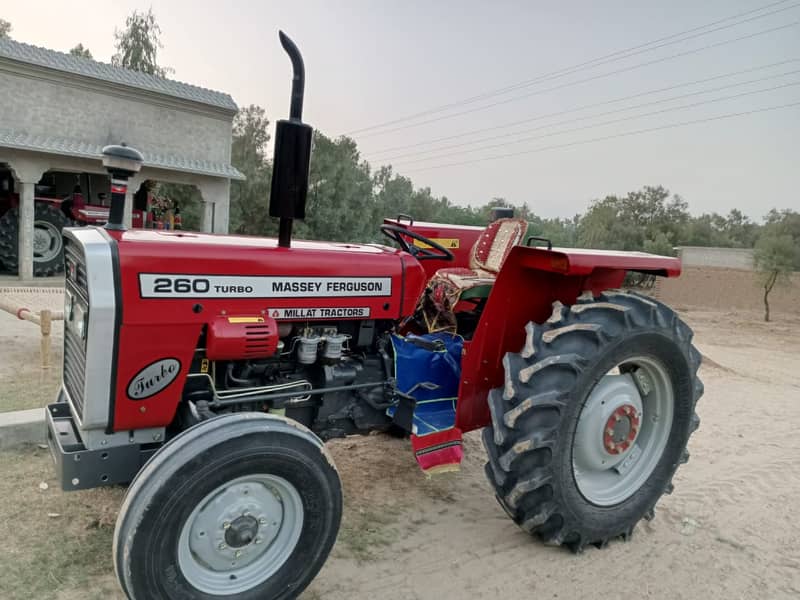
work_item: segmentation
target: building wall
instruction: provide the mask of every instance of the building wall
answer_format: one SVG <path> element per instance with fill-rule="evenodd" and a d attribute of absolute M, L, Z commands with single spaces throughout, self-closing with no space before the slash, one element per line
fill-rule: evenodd
<path fill-rule="evenodd" d="M 678 255 L 682 260 L 684 267 L 710 267 L 753 270 L 753 249 L 746 249 L 711 247 L 680 247 L 678 250 Z"/>
<path fill-rule="evenodd" d="M 62 74 L 18 73 L 0 70 L 0 128 L 36 135 L 60 137 L 104 145 L 123 141 L 142 150 L 226 164 L 230 162 L 232 115 L 216 109 L 144 92 L 138 94 L 117 86 Z"/>
<path fill-rule="evenodd" d="M 752 270 L 712 267 L 687 266 L 685 263 L 681 276 L 677 278 L 658 278 L 655 293 L 656 297 L 672 307 L 689 306 L 726 310 L 732 309 L 763 310 L 763 290 L 758 273 Z M 782 313 L 800 314 L 800 273 L 794 273 L 787 284 L 776 285 L 770 294 L 769 299 L 772 315 L 776 317 Z"/>

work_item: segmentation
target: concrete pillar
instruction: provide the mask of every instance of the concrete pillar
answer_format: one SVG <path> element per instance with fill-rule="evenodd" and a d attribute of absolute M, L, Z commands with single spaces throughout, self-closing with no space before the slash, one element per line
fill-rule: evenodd
<path fill-rule="evenodd" d="M 29 281 L 33 278 L 33 253 L 35 206 L 35 187 L 42 175 L 49 167 L 46 161 L 33 158 L 22 157 L 11 159 L 10 165 L 14 173 L 16 181 L 16 189 L 19 195 L 18 244 L 18 276 L 20 280 Z"/>
<path fill-rule="evenodd" d="M 35 209 L 34 198 L 36 181 L 22 180 L 18 182 L 19 200 L 18 241 L 18 278 L 23 281 L 33 279 L 33 242 Z"/>
<path fill-rule="evenodd" d="M 224 233 L 228 233 L 229 223 L 230 187 L 230 181 L 227 179 L 218 179 L 214 178 L 204 182 L 198 185 L 202 197 L 204 202 L 204 207 L 202 228 L 204 232 Z"/>

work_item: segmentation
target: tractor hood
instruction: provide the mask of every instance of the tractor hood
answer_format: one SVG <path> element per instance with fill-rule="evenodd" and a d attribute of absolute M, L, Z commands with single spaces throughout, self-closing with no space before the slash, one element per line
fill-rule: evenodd
<path fill-rule="evenodd" d="M 192 319 L 210 314 L 251 314 L 269 310 L 271 315 L 287 319 L 298 316 L 323 319 L 327 315 L 341 315 L 352 318 L 395 319 L 411 313 L 424 288 L 426 281 L 424 270 L 417 260 L 405 252 L 381 245 L 320 242 L 296 240 L 290 247 L 280 247 L 276 239 L 173 231 L 134 230 L 111 232 L 97 229 L 117 250 L 125 323 L 152 321 L 154 311 L 175 316 L 178 305 L 181 318 Z"/>

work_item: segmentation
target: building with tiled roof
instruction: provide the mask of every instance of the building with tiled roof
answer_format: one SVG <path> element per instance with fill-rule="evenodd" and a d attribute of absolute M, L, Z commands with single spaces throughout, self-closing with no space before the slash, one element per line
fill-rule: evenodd
<path fill-rule="evenodd" d="M 207 231 L 226 232 L 228 225 L 230 180 L 244 178 L 230 163 L 232 122 L 238 108 L 230 95 L 181 82 L 146 74 L 0 37 L 0 166 L 13 174 L 14 193 L 19 199 L 19 276 L 24 279 L 32 277 L 34 254 L 34 197 L 37 184 L 45 173 L 104 174 L 99 155 L 104 145 L 123 142 L 139 150 L 146 160 L 142 170 L 129 187 L 131 191 L 126 208 L 126 218 L 130 224 L 134 192 L 144 180 L 196 185 L 203 197 L 204 205 L 202 228 Z M 92 204 L 100 200 L 89 198 Z"/>

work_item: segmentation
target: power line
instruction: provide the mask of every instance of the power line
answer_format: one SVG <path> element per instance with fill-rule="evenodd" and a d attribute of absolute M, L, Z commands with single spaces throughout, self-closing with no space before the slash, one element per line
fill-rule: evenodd
<path fill-rule="evenodd" d="M 431 114 L 435 114 L 457 106 L 468 104 L 494 96 L 503 94 L 544 81 L 561 77 L 583 70 L 651 51 L 669 45 L 674 44 L 736 26 L 740 24 L 764 18 L 797 7 L 798 3 L 760 15 L 732 23 L 722 27 L 677 40 L 675 38 L 690 34 L 742 17 L 763 11 L 785 3 L 790 0 L 781 0 L 760 7 L 742 12 L 690 29 L 624 49 L 574 65 L 546 73 L 536 77 L 460 100 L 381 123 L 346 132 L 345 135 L 351 135 L 396 124 Z M 668 43 L 661 43 L 669 40 L 675 40 Z M 650 48 L 657 44 L 661 45 Z"/>
<path fill-rule="evenodd" d="M 383 135 L 394 132 L 452 118 L 484 110 L 508 103 L 589 82 L 660 63 L 698 53 L 706 50 L 720 47 L 730 44 L 764 35 L 800 25 L 800 19 L 793 22 L 711 44 L 694 49 L 678 53 L 600 74 L 533 92 L 450 114 L 382 131 L 364 134 L 361 138 Z"/>
<path fill-rule="evenodd" d="M 512 144 L 522 143 L 599 127 L 679 110 L 683 110 L 700 106 L 738 98 L 758 93 L 762 93 L 799 85 L 799 81 L 776 86 L 722 97 L 641 114 L 606 121 L 570 129 L 561 130 L 538 136 L 528 137 L 513 141 L 490 145 L 479 148 L 454 152 L 436 156 L 423 158 L 397 163 L 397 166 L 401 166 L 474 152 L 495 148 L 500 148 Z"/>
<path fill-rule="evenodd" d="M 470 136 L 476 134 L 515 126 L 526 123 L 606 105 L 625 101 L 644 96 L 661 93 L 681 88 L 762 70 L 790 63 L 798 62 L 799 59 L 788 59 L 783 61 L 731 72 L 661 88 L 654 89 L 634 94 L 554 112 L 536 116 L 499 125 L 480 128 L 465 132 L 382 149 L 367 153 L 371 156 L 399 151 Z"/>
<path fill-rule="evenodd" d="M 676 128 L 750 115 L 770 111 L 793 107 L 800 106 L 800 101 L 792 103 L 760 108 L 742 112 L 725 114 L 719 116 L 671 124 L 594 138 L 569 143 L 554 145 L 523 151 L 508 153 L 481 158 L 414 169 L 410 169 L 406 172 L 419 172 L 464 165 L 525 155 L 588 144 L 663 130 Z"/>
<path fill-rule="evenodd" d="M 800 73 L 800 68 L 778 74 L 689 93 L 617 109 L 550 123 L 509 133 L 490 136 L 467 142 L 458 143 L 431 149 L 380 158 L 381 161 L 393 161 L 398 159 L 463 147 L 503 138 L 506 144 L 517 143 L 524 140 L 508 141 L 509 136 L 515 136 L 552 127 L 637 109 L 669 102 L 698 95 L 711 93 L 751 84 L 775 79 L 789 75 Z M 625 118 L 589 126 L 587 128 L 660 113 L 719 101 L 765 91 L 769 91 L 787 86 L 778 86 L 773 88 L 740 94 L 688 105 L 640 115 L 634 115 Z M 406 164 L 440 157 L 434 156 L 406 162 Z M 469 152 L 486 149 L 485 147 L 462 151 Z M 555 134 L 549 134 L 541 137 L 547 137 Z M 797 85 L 793 83 L 787 85 Z"/>

